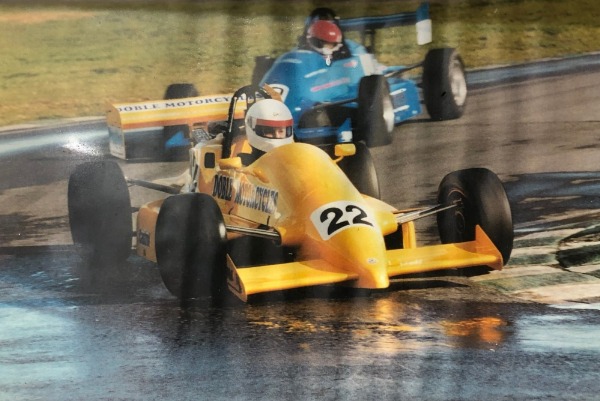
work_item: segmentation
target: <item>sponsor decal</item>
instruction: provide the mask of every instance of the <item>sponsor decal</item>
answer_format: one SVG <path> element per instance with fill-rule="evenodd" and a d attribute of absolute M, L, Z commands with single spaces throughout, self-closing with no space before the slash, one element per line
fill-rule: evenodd
<path fill-rule="evenodd" d="M 277 208 L 278 192 L 272 189 L 255 185 L 249 182 L 243 182 L 228 176 L 217 174 L 214 179 L 213 192 L 211 196 L 228 201 L 233 201 L 235 204 L 266 213 L 273 214 Z"/>
<path fill-rule="evenodd" d="M 328 69 L 318 69 L 320 70 L 316 70 L 309 73 L 304 76 L 306 78 L 311 78 L 314 76 L 328 72 Z"/>
<path fill-rule="evenodd" d="M 334 87 L 350 83 L 350 78 L 346 77 L 340 79 L 332 81 L 329 82 L 324 84 L 312 87 L 310 89 L 311 92 L 316 92 Z"/>
<path fill-rule="evenodd" d="M 153 110 L 162 109 L 161 105 L 155 104 L 138 104 L 140 105 L 135 105 L 121 106 L 117 107 L 118 111 L 121 112 L 144 111 L 149 110 Z"/>
<path fill-rule="evenodd" d="M 395 113 L 409 109 L 409 105 L 405 104 L 407 103 L 406 94 L 406 90 L 405 88 L 401 88 L 397 90 L 390 93 L 390 95 L 393 99 L 394 106 L 395 105 L 400 105 L 400 106 L 394 109 L 394 114 Z"/>
<path fill-rule="evenodd" d="M 173 101 L 165 102 L 166 108 L 181 107 L 199 105 L 205 104 L 230 102 L 230 97 L 216 97 L 214 98 L 190 99 L 180 99 Z"/>
<path fill-rule="evenodd" d="M 358 66 L 358 61 L 356 60 L 351 60 L 343 64 L 344 67 L 349 68 L 356 68 L 357 64 Z"/>
<path fill-rule="evenodd" d="M 281 63 L 287 63 L 298 64 L 302 64 L 302 60 L 298 59 L 291 58 L 287 58 L 279 61 Z"/>
<path fill-rule="evenodd" d="M 375 228 L 375 219 L 364 207 L 353 202 L 343 201 L 336 201 L 327 204 L 315 210 L 311 215 L 311 219 L 319 234 L 323 240 L 327 240 L 338 233 L 348 228 L 359 225 Z"/>
<path fill-rule="evenodd" d="M 138 243 L 143 246 L 148 247 L 150 246 L 150 233 L 146 231 L 140 230 L 138 232 Z"/>
<path fill-rule="evenodd" d="M 117 106 L 118 111 L 122 113 L 125 112 L 133 112 L 168 109 L 181 107 L 185 107 L 208 104 L 219 103 L 230 103 L 230 97 L 226 96 L 216 96 L 218 97 L 202 98 L 180 99 L 168 100 L 163 102 L 125 105 Z"/>

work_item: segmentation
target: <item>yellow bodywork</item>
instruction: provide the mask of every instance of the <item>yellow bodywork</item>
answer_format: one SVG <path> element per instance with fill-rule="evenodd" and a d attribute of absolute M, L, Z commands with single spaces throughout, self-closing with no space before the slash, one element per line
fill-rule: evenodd
<path fill-rule="evenodd" d="M 338 268 L 323 260 L 310 260 L 240 269 L 236 268 L 231 259 L 228 259 L 228 267 L 232 273 L 229 283 L 229 289 L 245 302 L 251 294 L 309 286 L 331 284 L 346 282 L 360 288 L 360 273 L 348 271 Z M 502 257 L 493 244 L 481 228 L 476 227 L 476 240 L 470 242 L 429 246 L 419 248 L 390 250 L 386 251 L 386 275 L 390 277 L 453 268 L 487 265 L 499 271 L 502 267 Z M 387 288 L 388 283 L 383 279 L 381 285 L 365 288 Z"/>
<path fill-rule="evenodd" d="M 361 195 L 334 161 L 323 151 L 313 145 L 294 143 L 274 149 L 247 166 L 240 166 L 240 159 L 220 160 L 221 144 L 216 141 L 193 148 L 191 170 L 193 190 L 209 194 L 215 199 L 223 214 L 226 225 L 255 228 L 266 227 L 278 232 L 282 245 L 297 248 L 297 257 L 295 262 L 240 268 L 228 257 L 229 289 L 244 301 L 252 294 L 309 286 L 341 283 L 360 288 L 388 288 L 390 277 L 435 270 L 483 265 L 498 269 L 502 267 L 502 257 L 485 233 L 477 226 L 475 241 L 470 242 L 418 247 L 413 221 L 397 226 L 396 217 L 399 211 L 382 201 Z M 145 232 L 146 245 L 138 245 L 138 254 L 155 261 L 153 234 L 160 201 L 143 206 L 138 215 L 138 232 Z M 393 233 L 398 229 L 402 230 L 402 249 L 387 250 L 383 236 Z"/>

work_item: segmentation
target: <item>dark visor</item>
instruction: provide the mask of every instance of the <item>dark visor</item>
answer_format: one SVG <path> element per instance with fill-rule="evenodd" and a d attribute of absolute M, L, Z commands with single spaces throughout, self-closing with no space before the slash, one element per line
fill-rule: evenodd
<path fill-rule="evenodd" d="M 317 38 L 310 38 L 309 41 L 314 47 L 319 49 L 324 48 L 327 44 L 331 46 L 332 47 L 334 47 L 338 45 L 338 43 L 325 41 Z"/>

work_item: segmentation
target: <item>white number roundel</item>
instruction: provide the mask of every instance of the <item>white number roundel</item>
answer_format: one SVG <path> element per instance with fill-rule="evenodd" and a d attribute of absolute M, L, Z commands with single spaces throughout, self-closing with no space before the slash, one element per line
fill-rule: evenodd
<path fill-rule="evenodd" d="M 327 204 L 315 210 L 310 217 L 318 232 L 323 240 L 327 240 L 334 235 L 343 230 L 358 225 L 362 225 L 371 227 L 375 227 L 375 221 L 371 214 L 362 206 L 353 202 L 343 201 L 335 201 Z"/>

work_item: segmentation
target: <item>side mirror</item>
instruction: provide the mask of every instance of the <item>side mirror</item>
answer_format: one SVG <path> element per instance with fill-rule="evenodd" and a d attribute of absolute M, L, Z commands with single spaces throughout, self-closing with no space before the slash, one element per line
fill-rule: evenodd
<path fill-rule="evenodd" d="M 342 144 L 336 144 L 334 150 L 334 152 L 335 156 L 340 157 L 351 156 L 355 155 L 356 151 L 356 149 L 355 144 L 351 143 L 346 143 Z"/>
<path fill-rule="evenodd" d="M 219 160 L 218 164 L 219 166 L 222 170 L 235 169 L 240 169 L 243 167 L 241 158 L 239 157 L 233 157 L 231 158 L 227 158 Z"/>

